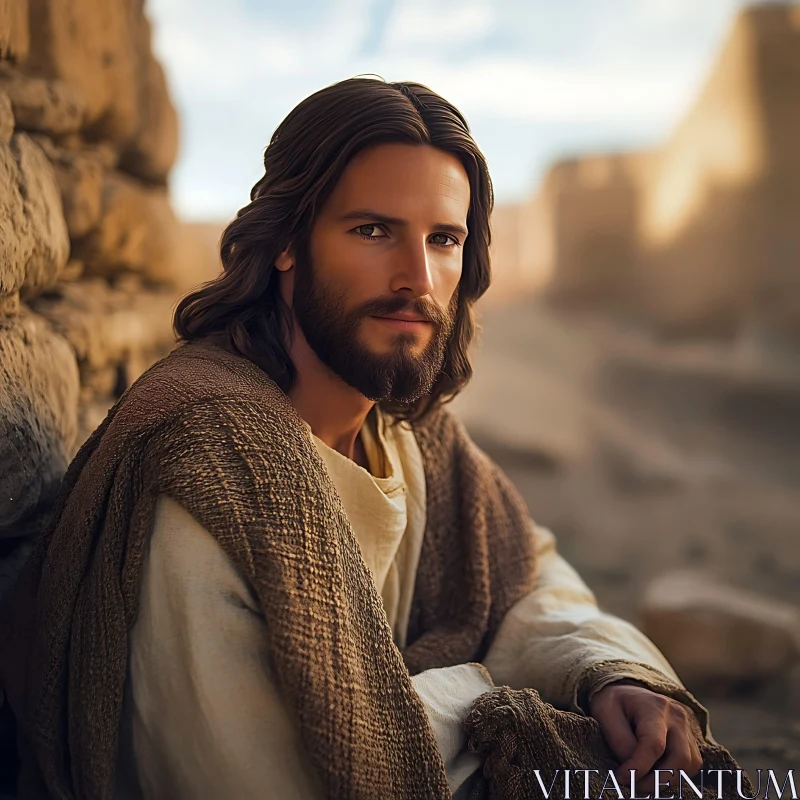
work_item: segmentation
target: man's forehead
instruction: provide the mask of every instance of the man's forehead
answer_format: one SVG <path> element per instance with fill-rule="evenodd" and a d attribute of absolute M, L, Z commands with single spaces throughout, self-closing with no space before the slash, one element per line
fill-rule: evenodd
<path fill-rule="evenodd" d="M 470 183 L 464 168 L 455 156 L 428 146 L 386 145 L 359 155 L 346 168 L 331 197 L 330 212 L 340 214 L 356 208 L 375 208 L 390 216 L 404 207 L 413 207 L 418 204 L 436 207 L 465 219 L 470 199 Z"/>

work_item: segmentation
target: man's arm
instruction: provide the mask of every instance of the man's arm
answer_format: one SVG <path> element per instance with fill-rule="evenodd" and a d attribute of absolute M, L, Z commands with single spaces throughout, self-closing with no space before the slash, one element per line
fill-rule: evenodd
<path fill-rule="evenodd" d="M 508 685 L 514 688 L 536 688 L 545 701 L 577 713 L 589 714 L 593 697 L 606 686 L 623 679 L 636 681 L 654 692 L 677 700 L 693 711 L 706 738 L 712 741 L 707 710 L 685 688 L 661 652 L 643 633 L 626 621 L 600 610 L 594 595 L 575 570 L 558 552 L 555 536 L 548 529 L 531 522 L 539 563 L 536 583 L 531 592 L 515 604 L 508 612 L 489 651 L 483 661 L 497 685 Z"/>
<path fill-rule="evenodd" d="M 143 798 L 255 798 L 267 796 L 302 799 L 320 797 L 324 794 L 300 741 L 296 726 L 270 677 L 263 618 L 251 590 L 211 534 L 176 502 L 162 495 L 157 502 L 153 528 L 144 565 L 137 619 L 130 634 L 129 680 L 122 719 L 117 797 L 137 797 L 137 782 Z"/>
<path fill-rule="evenodd" d="M 309 800 L 324 795 L 290 713 L 271 677 L 266 644 L 265 623 L 254 594 L 212 535 L 176 502 L 163 495 L 158 499 L 144 566 L 137 619 L 130 635 L 130 669 L 122 722 L 117 798 L 168 797 L 180 800 L 229 797 L 242 798 L 279 797 L 286 800 Z M 454 793 L 466 785 L 480 766 L 480 758 L 466 750 L 466 734 L 460 723 L 477 697 L 493 687 L 487 671 L 480 664 L 466 664 L 423 672 L 410 679 L 424 706 Z"/>

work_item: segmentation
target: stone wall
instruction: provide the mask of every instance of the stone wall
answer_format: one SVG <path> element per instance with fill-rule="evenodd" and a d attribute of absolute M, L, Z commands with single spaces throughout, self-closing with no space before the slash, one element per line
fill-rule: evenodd
<path fill-rule="evenodd" d="M 638 153 L 588 157 L 561 162 L 551 169 L 542 187 L 540 203 L 550 209 L 551 252 L 554 262 L 550 289 L 559 295 L 577 298 L 586 303 L 615 307 L 629 302 L 637 255 L 636 233 L 643 190 L 658 155 L 645 152 Z"/>
<path fill-rule="evenodd" d="M 109 407 L 144 369 L 174 346 L 171 322 L 173 304 L 188 287 L 216 273 L 210 252 L 200 255 L 197 242 L 177 220 L 168 198 L 167 179 L 177 154 L 178 124 L 161 68 L 150 50 L 150 29 L 141 0 L 0 0 L 0 571 L 0 595 L 19 562 L 27 540 L 42 528 L 65 470 L 79 446 L 104 417 Z"/>
<path fill-rule="evenodd" d="M 520 229 L 515 240 L 526 242 L 528 261 L 514 261 L 503 241 L 496 244 L 495 273 L 526 276 L 521 284 L 529 286 L 532 276 L 551 274 L 547 289 L 558 300 L 621 312 L 657 329 L 674 334 L 753 339 L 768 347 L 800 344 L 800 154 L 800 6 L 773 2 L 744 10 L 735 21 L 699 95 L 663 146 L 650 153 L 597 155 L 565 161 L 552 167 L 536 200 L 518 207 Z"/>
<path fill-rule="evenodd" d="M 486 297 L 489 304 L 503 304 L 523 293 L 537 292 L 547 285 L 551 277 L 552 253 L 553 242 L 551 231 L 550 209 L 538 196 L 523 203 L 496 205 L 491 217 L 491 247 L 492 283 Z"/>

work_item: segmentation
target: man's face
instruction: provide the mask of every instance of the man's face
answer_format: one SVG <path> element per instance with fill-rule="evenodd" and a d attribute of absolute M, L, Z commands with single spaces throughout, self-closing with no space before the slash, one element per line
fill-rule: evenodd
<path fill-rule="evenodd" d="M 314 223 L 307 249 L 300 248 L 295 254 L 293 310 L 301 331 L 319 359 L 368 399 L 412 402 L 430 390 L 440 370 L 456 309 L 456 291 L 461 274 L 470 192 L 468 175 L 457 158 L 433 147 L 393 144 L 379 145 L 361 153 L 351 161 Z"/>

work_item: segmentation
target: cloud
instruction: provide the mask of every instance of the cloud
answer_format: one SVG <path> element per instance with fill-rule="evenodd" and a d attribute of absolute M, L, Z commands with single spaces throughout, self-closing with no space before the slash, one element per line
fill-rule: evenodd
<path fill-rule="evenodd" d="M 220 93 L 237 90 L 264 79 L 296 78 L 317 73 L 319 68 L 347 62 L 359 48 L 369 26 L 368 13 L 372 0 L 336 0 L 325 14 L 304 19 L 302 3 L 297 5 L 296 22 L 305 24 L 281 25 L 263 11 L 254 13 L 244 0 L 229 0 L 224 4 L 200 0 L 149 0 L 147 11 L 154 24 L 154 49 L 176 85 L 193 90 Z"/>
<path fill-rule="evenodd" d="M 429 60 L 396 59 L 385 63 L 384 71 L 393 75 L 410 74 L 467 111 L 517 120 L 608 123 L 635 122 L 643 116 L 656 117 L 662 121 L 672 119 L 685 103 L 687 85 L 695 76 L 680 69 L 673 69 L 668 73 L 643 70 L 632 72 L 612 67 L 589 70 L 579 67 L 566 67 L 539 62 L 513 55 L 480 57 L 465 66 L 455 66 Z"/>
<path fill-rule="evenodd" d="M 496 20 L 496 13 L 492 3 L 485 0 L 399 0 L 394 3 L 392 16 L 388 19 L 383 43 L 385 55 L 414 54 L 420 51 L 427 52 L 433 51 L 441 56 L 454 47 L 462 48 L 471 46 L 483 39 L 492 29 Z"/>

